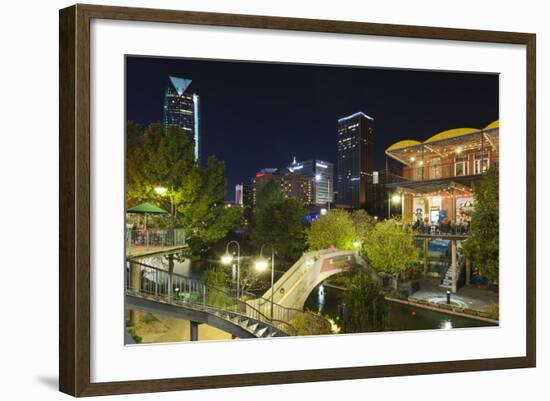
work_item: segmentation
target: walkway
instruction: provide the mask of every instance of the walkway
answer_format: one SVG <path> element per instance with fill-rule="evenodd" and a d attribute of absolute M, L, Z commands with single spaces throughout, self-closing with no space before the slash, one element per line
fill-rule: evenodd
<path fill-rule="evenodd" d="M 298 334 L 291 322 L 299 315 L 310 313 L 299 310 L 285 307 L 275 303 L 271 314 L 271 307 L 260 309 L 256 305 L 271 305 L 270 301 L 263 299 L 244 301 L 221 289 L 207 285 L 199 280 L 187 277 L 148 265 L 135 259 L 129 259 L 126 265 L 126 306 L 130 309 L 166 315 L 194 322 L 195 326 L 191 325 L 197 338 L 197 325 L 204 323 L 230 333 L 238 338 L 285 336 Z M 309 314 L 314 318 L 323 319 L 319 315 Z"/>
<path fill-rule="evenodd" d="M 464 305 L 463 307 L 484 312 L 491 313 L 494 307 L 499 304 L 499 293 L 482 286 L 470 285 L 461 287 L 457 292 L 451 296 L 451 300 Z M 421 280 L 421 287 L 422 289 L 412 294 L 413 299 L 421 299 L 433 303 L 439 300 L 446 300 L 446 290 L 439 287 L 438 280 Z"/>

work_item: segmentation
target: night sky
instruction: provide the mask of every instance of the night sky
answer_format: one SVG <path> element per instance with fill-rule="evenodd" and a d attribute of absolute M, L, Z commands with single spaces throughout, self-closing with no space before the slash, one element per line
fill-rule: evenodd
<path fill-rule="evenodd" d="M 424 140 L 434 134 L 447 129 L 463 127 L 481 128 L 498 118 L 498 75 L 375 69 L 309 65 L 137 57 L 127 57 L 126 69 L 127 89 L 127 119 L 145 125 L 162 121 L 164 93 L 170 75 L 194 80 L 188 90 L 200 95 L 202 161 L 212 154 L 225 161 L 228 180 L 228 200 L 234 200 L 234 188 L 236 184 L 250 179 L 263 167 L 287 167 L 295 155 L 298 161 L 316 158 L 336 164 L 337 119 L 361 111 L 374 118 L 375 169 L 383 169 L 385 164 L 384 150 L 393 143 L 402 139 Z"/>

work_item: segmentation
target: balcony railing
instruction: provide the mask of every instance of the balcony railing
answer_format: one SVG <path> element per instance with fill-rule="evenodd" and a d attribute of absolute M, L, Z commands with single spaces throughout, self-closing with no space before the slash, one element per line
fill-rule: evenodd
<path fill-rule="evenodd" d="M 181 229 L 144 229 L 140 230 L 126 230 L 126 244 L 128 248 L 133 247 L 158 248 L 163 247 L 182 246 L 186 244 L 185 230 Z"/>
<path fill-rule="evenodd" d="M 460 236 L 468 236 L 470 233 L 470 225 L 466 223 L 455 223 L 452 222 L 448 223 L 442 223 L 427 225 L 415 223 L 410 226 L 415 234 L 424 235 L 437 235 Z"/>
<path fill-rule="evenodd" d="M 479 175 L 487 169 L 489 165 L 487 159 L 485 159 L 482 166 L 481 160 L 448 163 L 430 164 L 427 162 L 422 166 L 408 167 L 410 166 L 403 166 L 401 174 L 397 174 L 394 172 L 388 175 L 388 183 L 396 183 L 406 181 L 416 181 L 442 179 L 449 178 L 475 175 Z M 496 161 L 492 161 L 492 163 L 496 163 Z"/>

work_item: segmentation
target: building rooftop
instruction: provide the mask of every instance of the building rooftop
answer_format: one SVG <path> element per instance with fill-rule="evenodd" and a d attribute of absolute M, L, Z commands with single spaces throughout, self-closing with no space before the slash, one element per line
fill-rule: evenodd
<path fill-rule="evenodd" d="M 180 96 L 184 93 L 192 82 L 192 80 L 190 79 L 183 78 L 170 76 L 169 78 L 172 85 L 176 91 Z"/>
<path fill-rule="evenodd" d="M 368 119 L 373 121 L 374 119 L 374 118 L 369 116 L 362 112 L 357 112 L 353 114 L 339 119 L 338 118 L 338 122 L 344 121 L 350 119 L 360 116 L 362 116 Z"/>
<path fill-rule="evenodd" d="M 439 156 L 445 156 L 451 153 L 459 153 L 463 150 L 467 150 L 471 148 L 488 147 L 486 148 L 498 149 L 499 121 L 497 120 L 483 128 L 457 128 L 443 131 L 431 136 L 423 142 L 417 140 L 409 139 L 401 140 L 388 147 L 385 151 L 386 155 L 406 165 L 408 165 L 418 159 L 431 154 Z"/>

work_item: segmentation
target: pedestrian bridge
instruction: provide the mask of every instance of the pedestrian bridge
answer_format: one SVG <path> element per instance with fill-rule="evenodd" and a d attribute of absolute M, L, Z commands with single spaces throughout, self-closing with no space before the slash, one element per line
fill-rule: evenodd
<path fill-rule="evenodd" d="M 196 325 L 204 323 L 229 333 L 238 338 L 260 338 L 299 335 L 293 324 L 294 319 L 304 315 L 309 319 L 318 319 L 324 322 L 324 318 L 317 314 L 303 310 L 306 299 L 316 286 L 329 277 L 348 270 L 357 264 L 368 270 L 374 279 L 378 278 L 356 251 L 342 251 L 335 248 L 325 250 L 305 252 L 298 261 L 259 298 L 249 297 L 245 299 L 225 290 L 208 285 L 199 280 L 191 278 L 148 265 L 136 259 L 128 259 L 126 267 L 126 306 L 130 309 L 168 315 L 191 321 L 191 339 L 197 340 Z"/>
<path fill-rule="evenodd" d="M 274 283 L 273 289 L 270 288 L 263 296 L 256 301 L 253 305 L 260 310 L 264 310 L 267 306 L 265 300 L 271 300 L 272 290 L 273 294 L 274 302 L 283 307 L 301 310 L 303 310 L 305 302 L 315 287 L 331 276 L 348 270 L 355 265 L 359 265 L 368 270 L 373 278 L 378 280 L 378 276 L 368 267 L 366 262 L 360 257 L 358 251 L 343 251 L 336 248 L 324 249 L 326 250 L 306 252 L 302 256 L 283 276 Z"/>
<path fill-rule="evenodd" d="M 271 305 L 271 300 L 261 299 L 244 300 L 223 289 L 208 285 L 199 280 L 191 278 L 151 266 L 135 259 L 129 259 L 126 266 L 126 287 L 125 302 L 128 309 L 167 315 L 192 322 L 191 339 L 197 340 L 197 332 L 193 329 L 196 325 L 204 323 L 229 333 L 238 338 L 260 338 L 298 335 L 297 331 L 292 324 L 293 319 L 300 315 L 307 314 L 312 319 L 324 319 L 318 315 L 300 310 L 286 307 L 274 303 L 273 312 L 269 306 L 259 310 L 258 305 Z"/>

